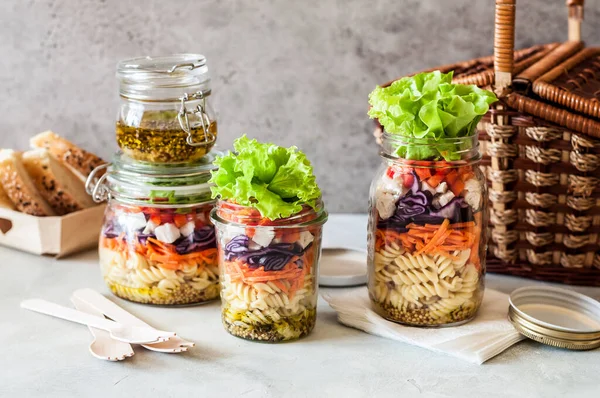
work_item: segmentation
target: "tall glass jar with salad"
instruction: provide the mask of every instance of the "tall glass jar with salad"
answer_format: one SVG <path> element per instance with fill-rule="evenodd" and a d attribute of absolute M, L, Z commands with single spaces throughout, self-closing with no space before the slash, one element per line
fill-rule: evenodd
<path fill-rule="evenodd" d="M 193 164 L 180 166 L 166 165 L 161 166 L 133 160 L 122 153 L 117 153 L 101 178 L 93 182 L 94 176 L 101 173 L 93 173 L 88 181 L 95 184 L 92 191 L 94 199 L 98 201 L 109 199 L 99 240 L 99 259 L 103 278 L 112 292 L 118 297 L 139 303 L 169 306 L 199 304 L 218 298 L 219 292 L 218 260 L 214 227 L 210 219 L 210 214 L 215 202 L 211 197 L 209 178 L 215 157 L 213 153 Z"/>
<path fill-rule="evenodd" d="M 243 136 L 234 143 L 235 152 L 216 159 L 218 170 L 213 172 L 213 195 L 220 199 L 210 215 L 216 227 L 221 279 L 222 320 L 225 328 L 232 335 L 251 340 L 274 342 L 298 339 L 310 333 L 316 323 L 317 281 L 321 244 L 322 227 L 327 217 L 312 168 L 305 155 L 294 147 L 284 148 L 251 140 Z"/>
<path fill-rule="evenodd" d="M 452 73 L 444 74 L 437 71 L 401 79 L 384 88 L 378 86 L 370 95 L 370 117 L 378 119 L 384 129 L 382 151 L 383 164 L 375 176 L 371 188 L 368 238 L 369 295 L 375 310 L 385 318 L 403 324 L 430 327 L 462 324 L 474 318 L 483 298 L 485 267 L 487 207 L 486 185 L 484 176 L 478 165 L 481 158 L 475 126 L 496 99 L 494 93 L 471 86 L 452 84 Z"/>
<path fill-rule="evenodd" d="M 210 103 L 211 90 L 206 58 L 199 54 L 176 54 L 162 57 L 144 57 L 124 60 L 117 65 L 117 77 L 120 85 L 119 92 L 121 100 L 116 125 L 116 137 L 118 145 L 125 154 L 135 160 L 168 164 L 194 162 L 206 155 L 214 145 L 217 137 L 217 120 Z"/>

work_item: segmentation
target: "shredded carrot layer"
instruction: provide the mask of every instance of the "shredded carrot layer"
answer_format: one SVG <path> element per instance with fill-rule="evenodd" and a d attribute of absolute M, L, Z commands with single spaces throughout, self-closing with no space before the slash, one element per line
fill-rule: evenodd
<path fill-rule="evenodd" d="M 401 233 L 393 230 L 383 229 L 376 230 L 376 239 L 375 246 L 376 250 L 380 250 L 384 245 L 394 242 L 400 245 L 409 252 L 417 254 L 431 254 L 429 255 L 441 254 L 448 257 L 453 257 L 452 252 L 459 250 L 471 249 L 471 260 L 476 266 L 480 267 L 479 255 L 479 244 L 481 232 L 481 213 L 477 213 L 474 221 L 450 224 L 448 218 L 440 225 L 429 224 L 419 225 L 412 223 L 406 226 L 407 232 Z"/>
<path fill-rule="evenodd" d="M 225 272 L 231 276 L 231 280 L 235 282 L 242 282 L 248 285 L 271 282 L 291 299 L 299 289 L 304 287 L 305 276 L 310 274 L 315 257 L 315 245 L 311 245 L 301 256 L 293 256 L 283 269 L 276 271 L 265 271 L 264 267 L 254 268 L 240 260 L 224 261 Z M 164 243 L 152 238 L 148 238 L 145 246 L 137 242 L 134 248 L 126 241 L 125 235 L 114 238 L 102 238 L 102 245 L 111 250 L 121 252 L 128 258 L 133 251 L 152 261 L 157 262 L 162 267 L 174 270 L 181 269 L 190 264 L 214 265 L 218 263 L 218 249 L 213 248 L 187 254 L 177 254 L 174 245 Z M 297 259 L 302 261 L 302 268 L 296 264 Z"/>
<path fill-rule="evenodd" d="M 233 282 L 242 282 L 249 285 L 272 282 L 276 286 L 291 299 L 292 299 L 298 290 L 304 287 L 305 277 L 310 274 L 315 253 L 313 244 L 300 256 L 293 256 L 290 260 L 281 270 L 273 271 L 265 271 L 263 266 L 256 268 L 252 267 L 248 264 L 238 259 L 224 262 L 225 271 L 230 277 Z M 300 267 L 296 264 L 297 260 L 301 260 L 303 265 Z"/>
<path fill-rule="evenodd" d="M 216 265 L 218 253 L 216 248 L 211 248 L 196 252 L 185 254 L 178 254 L 175 249 L 175 246 L 161 242 L 153 238 L 148 238 L 146 245 L 137 242 L 133 248 L 126 240 L 123 235 L 115 238 L 102 238 L 103 246 L 114 251 L 120 252 L 128 258 L 131 252 L 133 251 L 141 255 L 151 261 L 157 262 L 162 267 L 173 270 L 178 270 L 190 265 Z"/>

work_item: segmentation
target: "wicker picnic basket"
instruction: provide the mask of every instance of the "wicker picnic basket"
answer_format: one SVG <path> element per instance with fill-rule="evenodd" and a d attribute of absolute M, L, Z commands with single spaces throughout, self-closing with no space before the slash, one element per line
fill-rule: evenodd
<path fill-rule="evenodd" d="M 431 69 L 446 71 L 455 70 L 455 83 L 475 84 L 494 89 L 500 100 L 480 123 L 479 132 L 483 156 L 482 166 L 488 178 L 490 213 L 487 271 L 510 274 L 534 279 L 571 284 L 600 286 L 600 150 L 600 48 L 585 48 L 581 40 L 581 24 L 583 17 L 583 0 L 568 0 L 569 20 L 569 38 L 568 42 L 537 46 L 514 52 L 515 0 L 496 0 L 494 56 Z"/>

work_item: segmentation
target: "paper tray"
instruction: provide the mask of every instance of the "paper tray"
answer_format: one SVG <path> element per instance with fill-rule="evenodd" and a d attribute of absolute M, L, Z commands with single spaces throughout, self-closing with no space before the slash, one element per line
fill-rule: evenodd
<path fill-rule="evenodd" d="M 97 246 L 99 234 L 101 229 L 105 205 L 100 205 L 63 216 L 43 217 L 37 217 L 11 210 L 0 208 L 0 245 L 6 246 L 32 253 L 42 255 L 50 255 L 61 257 L 83 250 Z"/>

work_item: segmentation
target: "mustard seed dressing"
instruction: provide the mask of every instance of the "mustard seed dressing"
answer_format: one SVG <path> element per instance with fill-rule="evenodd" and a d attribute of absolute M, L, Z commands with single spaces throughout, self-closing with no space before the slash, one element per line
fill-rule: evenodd
<path fill-rule="evenodd" d="M 175 163 L 192 162 L 198 160 L 207 154 L 212 148 L 215 143 L 202 146 L 190 146 L 187 142 L 188 134 L 181 129 L 177 120 L 176 112 L 164 112 L 163 114 L 174 114 L 170 119 L 153 118 L 158 115 L 154 113 L 146 113 L 139 127 L 129 126 L 119 120 L 116 125 L 116 138 L 119 146 L 125 154 L 134 159 L 154 163 Z M 190 127 L 190 135 L 195 142 L 209 141 L 201 125 Z M 211 121 L 208 128 L 209 136 L 217 137 L 217 121 Z"/>

